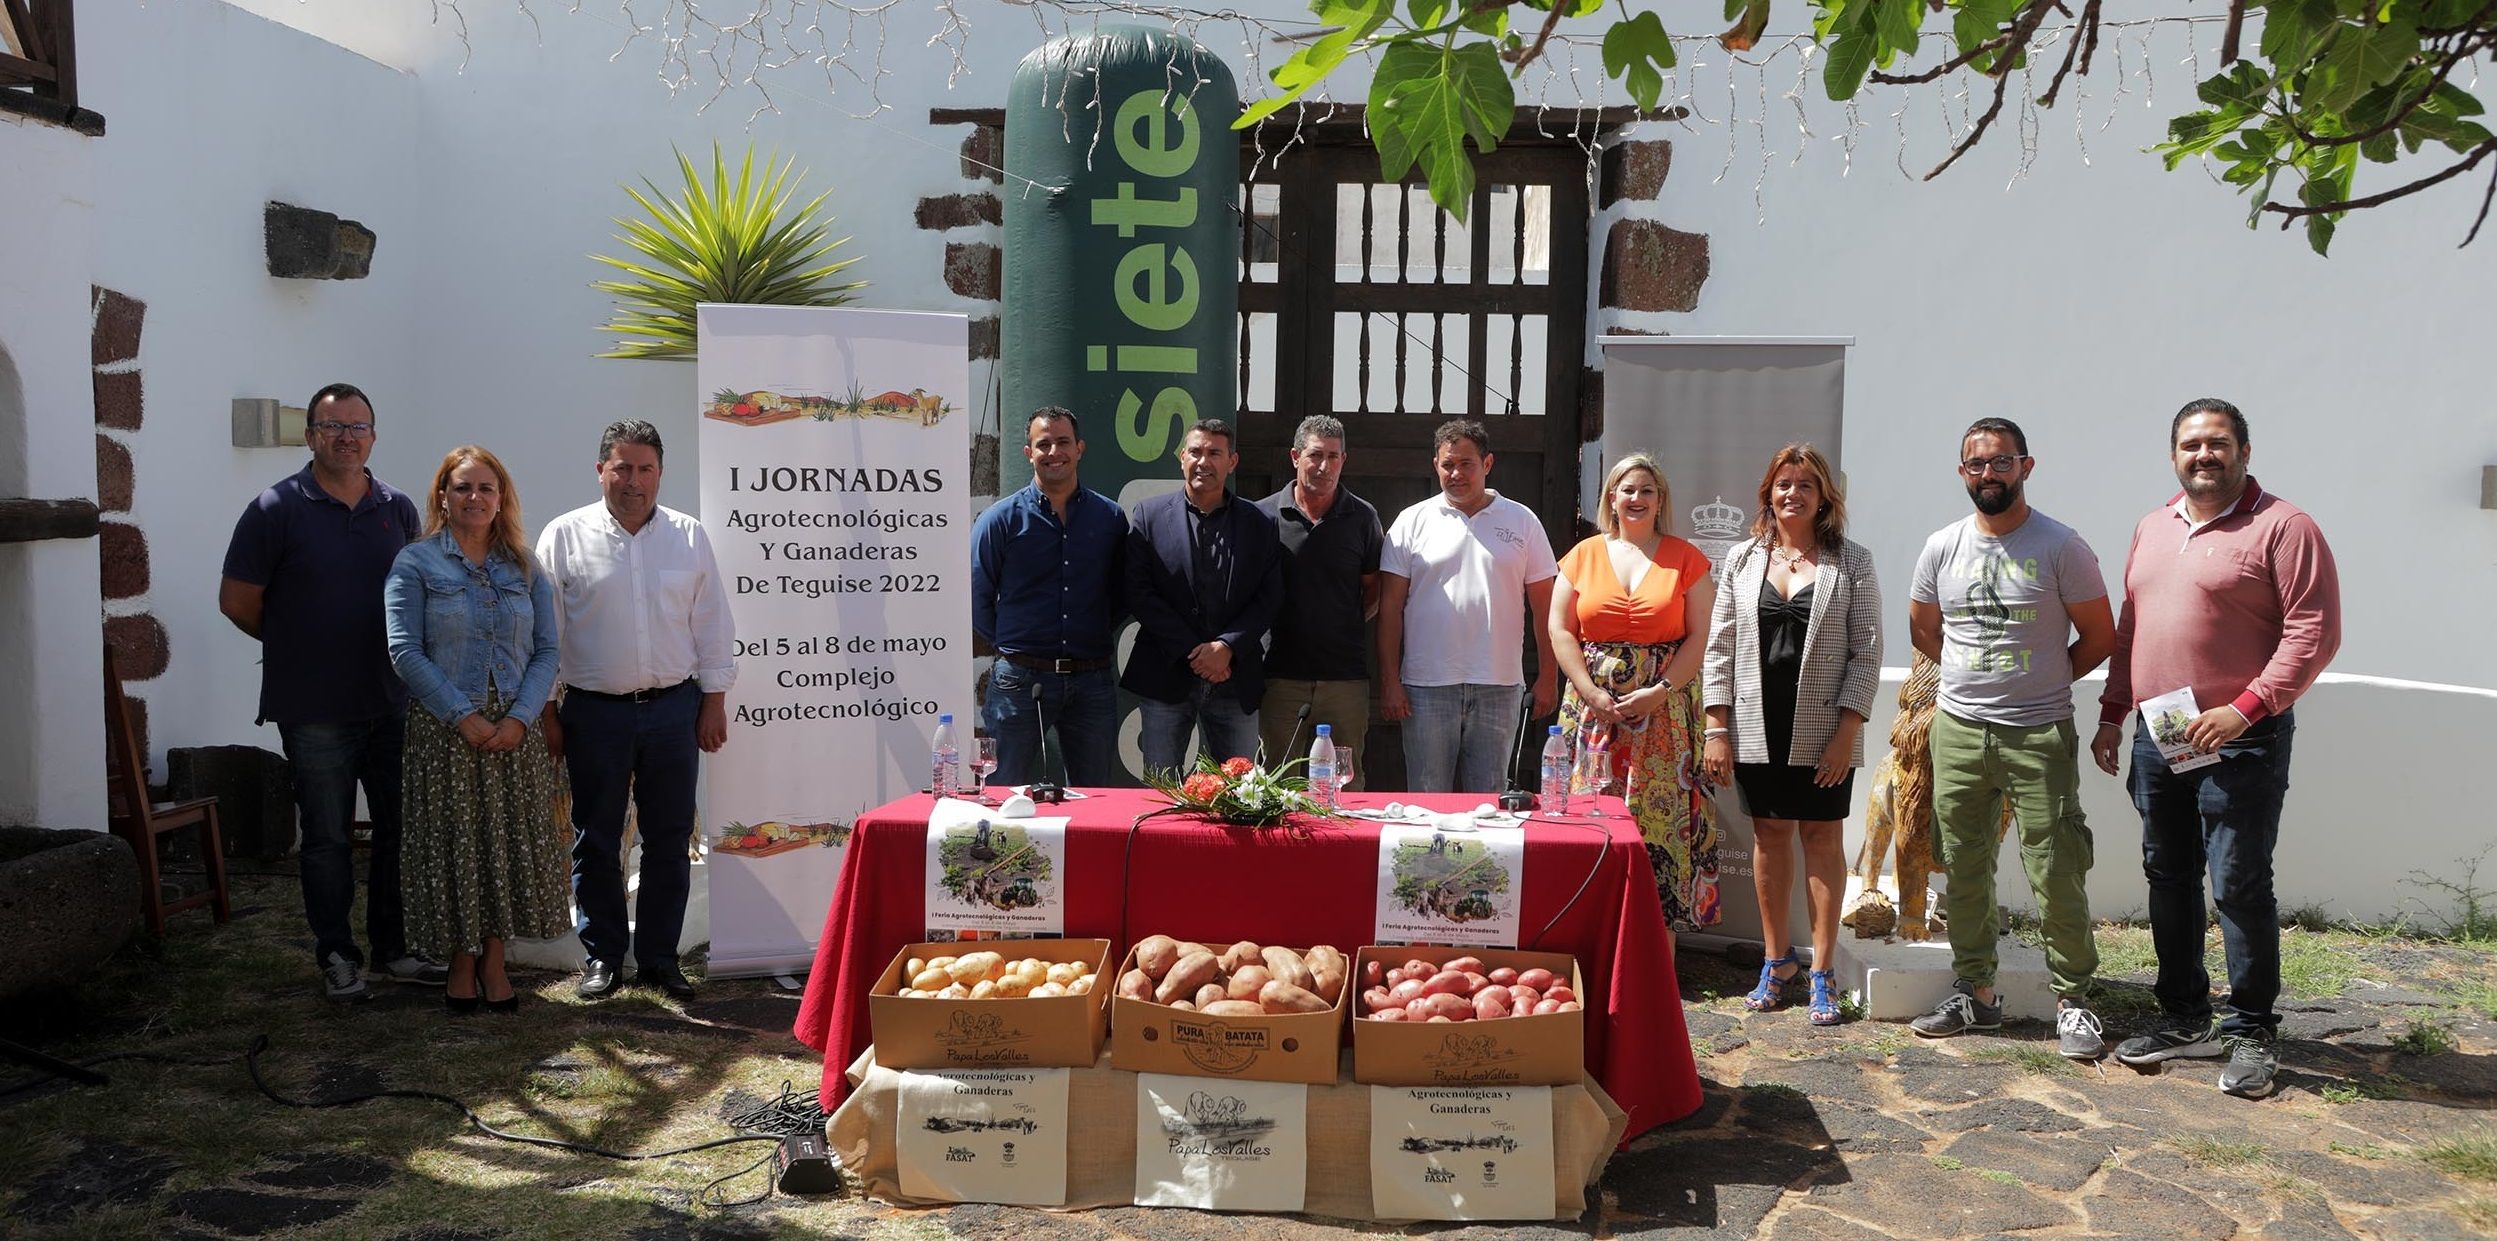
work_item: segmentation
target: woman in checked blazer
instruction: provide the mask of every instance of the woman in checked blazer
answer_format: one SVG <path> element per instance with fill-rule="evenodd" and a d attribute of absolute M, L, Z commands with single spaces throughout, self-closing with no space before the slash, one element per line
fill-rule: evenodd
<path fill-rule="evenodd" d="M 1861 734 L 1879 684 L 1882 604 L 1870 552 L 1843 537 L 1845 507 L 1842 488 L 1822 455 L 1809 445 L 1791 444 L 1776 452 L 1761 480 L 1751 539 L 1735 546 L 1724 559 L 1703 668 L 1704 772 L 1714 784 L 1738 783 L 1754 826 L 1754 883 L 1762 916 L 1764 960 L 1758 984 L 1744 1002 L 1756 1011 L 1791 1003 L 1788 989 L 1801 973 L 1785 922 L 1800 843 L 1811 922 L 1810 1020 L 1823 1026 L 1840 1020 L 1832 964 L 1847 870 L 1840 836 L 1851 799 L 1853 769 L 1865 761 Z"/>

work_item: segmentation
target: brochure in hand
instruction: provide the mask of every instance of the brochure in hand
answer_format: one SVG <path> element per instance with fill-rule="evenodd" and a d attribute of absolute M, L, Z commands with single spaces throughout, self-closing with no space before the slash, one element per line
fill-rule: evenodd
<path fill-rule="evenodd" d="M 2139 708 L 2145 727 L 2172 771 L 2181 772 L 2197 769 L 2220 761 L 2220 753 L 2197 753 L 2187 736 L 2188 727 L 2201 712 L 2191 688 L 2187 686 L 2142 702 Z"/>

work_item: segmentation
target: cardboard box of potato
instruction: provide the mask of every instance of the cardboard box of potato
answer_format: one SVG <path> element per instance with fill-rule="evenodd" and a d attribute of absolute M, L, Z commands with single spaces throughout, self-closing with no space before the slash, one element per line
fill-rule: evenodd
<path fill-rule="evenodd" d="M 1345 994 L 1349 993 L 1351 961 L 1333 947 L 1298 949 L 1242 943 L 1214 946 L 1196 945 L 1157 935 L 1142 939 L 1112 974 L 1112 1064 L 1120 1070 L 1247 1080 L 1328 1084 L 1338 1081 Z M 1335 978 L 1328 980 L 1310 962 L 1329 961 Z M 1214 958 L 1211 967 L 1191 959 L 1201 952 Z M 1210 1001 L 1213 987 L 1221 989 L 1224 998 Z"/>
<path fill-rule="evenodd" d="M 876 1062 L 888 1068 L 969 1069 L 1040 1067 L 1088 1067 L 1095 1063 L 1106 1036 L 1110 978 L 1104 975 L 1110 943 L 1104 939 L 1035 939 L 909 944 L 899 951 L 871 989 L 869 1004 Z M 1081 964 L 1093 982 L 1084 994 L 971 998 L 902 995 L 914 980 L 904 975 L 909 962 L 961 958 L 978 953 L 996 953 L 1007 963 L 1029 959 L 1049 965 Z"/>
<path fill-rule="evenodd" d="M 1584 1076 L 1585 1013 L 1582 1008 L 1536 1015 L 1471 1018 L 1446 1022 L 1387 1021 L 1370 1018 L 1364 1002 L 1370 962 L 1379 962 L 1384 974 L 1416 961 L 1437 967 L 1477 959 L 1486 978 L 1493 970 L 1546 971 L 1558 986 L 1564 979 L 1573 1001 L 1583 1004 L 1583 983 L 1574 957 L 1564 954 L 1484 948 L 1408 946 L 1371 946 L 1358 951 L 1345 1005 L 1352 1011 L 1353 1077 L 1357 1083 L 1396 1086 L 1493 1087 L 1577 1084 Z"/>

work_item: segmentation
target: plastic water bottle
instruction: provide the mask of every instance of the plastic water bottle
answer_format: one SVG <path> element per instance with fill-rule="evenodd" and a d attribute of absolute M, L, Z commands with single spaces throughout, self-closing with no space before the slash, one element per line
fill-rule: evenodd
<path fill-rule="evenodd" d="M 1539 804 L 1550 817 L 1562 817 L 1570 812 L 1569 788 L 1572 771 L 1572 755 L 1569 743 L 1560 725 L 1553 725 L 1548 727 L 1548 738 L 1541 752 Z"/>
<path fill-rule="evenodd" d="M 954 795 L 958 790 L 955 778 L 959 761 L 959 750 L 953 726 L 953 715 L 947 713 L 939 715 L 939 721 L 932 740 L 932 776 L 931 791 L 938 798 Z"/>
<path fill-rule="evenodd" d="M 1307 764 L 1307 776 L 1310 792 L 1327 814 L 1332 815 L 1338 810 L 1335 773 L 1336 769 L 1336 752 L 1331 733 L 1331 725 L 1322 723 L 1316 726 L 1315 737 Z"/>

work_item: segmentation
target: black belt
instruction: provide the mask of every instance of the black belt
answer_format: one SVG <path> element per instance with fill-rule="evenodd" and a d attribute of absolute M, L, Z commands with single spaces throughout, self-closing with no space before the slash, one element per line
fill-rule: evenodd
<path fill-rule="evenodd" d="M 576 686 L 565 686 L 565 693 L 573 695 L 580 695 L 597 700 L 643 704 L 696 683 L 690 678 L 668 686 L 643 689 L 624 693 L 614 693 L 592 690 Z"/>
<path fill-rule="evenodd" d="M 999 657 L 1016 666 L 1032 670 L 1065 675 L 1098 671 L 1112 667 L 1111 659 L 1092 659 L 1052 658 L 1001 651 Z"/>

